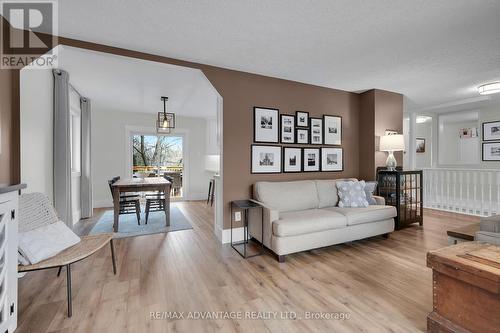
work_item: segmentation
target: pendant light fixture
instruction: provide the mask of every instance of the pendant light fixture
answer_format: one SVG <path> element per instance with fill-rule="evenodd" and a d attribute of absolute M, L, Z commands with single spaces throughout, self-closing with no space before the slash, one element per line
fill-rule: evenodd
<path fill-rule="evenodd" d="M 160 134 L 169 134 L 171 131 L 171 129 L 175 128 L 175 114 L 173 113 L 167 113 L 166 102 L 167 104 L 168 98 L 169 97 L 162 96 L 161 99 L 163 102 L 164 108 L 163 112 L 158 112 L 158 117 L 156 123 L 157 133 Z"/>

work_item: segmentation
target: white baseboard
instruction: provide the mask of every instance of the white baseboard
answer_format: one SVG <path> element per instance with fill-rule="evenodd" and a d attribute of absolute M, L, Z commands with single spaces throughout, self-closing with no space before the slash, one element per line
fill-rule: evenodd
<path fill-rule="evenodd" d="M 207 193 L 189 193 L 184 199 L 187 201 L 195 201 L 206 200 L 207 198 Z"/>
<path fill-rule="evenodd" d="M 93 203 L 93 208 L 113 208 L 113 204 L 112 200 L 94 200 Z"/>
<path fill-rule="evenodd" d="M 243 241 L 244 237 L 244 230 L 243 226 L 238 228 L 233 228 L 233 242 L 236 242 Z M 223 229 L 221 233 L 221 237 L 219 238 L 222 244 L 225 244 L 230 243 L 231 239 L 231 229 Z"/>

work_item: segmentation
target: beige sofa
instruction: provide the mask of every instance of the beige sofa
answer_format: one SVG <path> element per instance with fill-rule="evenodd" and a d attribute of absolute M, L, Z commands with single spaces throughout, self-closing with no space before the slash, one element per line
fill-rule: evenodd
<path fill-rule="evenodd" d="M 379 235 L 387 235 L 394 230 L 394 218 L 397 214 L 394 207 L 385 205 L 384 199 L 380 197 L 375 197 L 377 204 L 364 208 L 338 208 L 338 195 L 335 180 L 305 180 L 303 181 L 279 182 L 256 182 L 253 187 L 254 201 L 259 202 L 263 207 L 264 245 L 277 255 L 280 262 L 284 261 L 285 255 Z M 255 209 L 249 211 L 249 234 L 261 242 L 261 210 Z"/>

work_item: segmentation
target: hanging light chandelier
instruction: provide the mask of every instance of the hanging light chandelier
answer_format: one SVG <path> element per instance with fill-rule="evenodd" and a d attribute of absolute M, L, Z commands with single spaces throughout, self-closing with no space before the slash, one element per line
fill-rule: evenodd
<path fill-rule="evenodd" d="M 168 98 L 163 96 L 162 95 L 161 99 L 163 102 L 164 108 L 163 112 L 158 112 L 158 115 L 156 123 L 157 133 L 160 134 L 167 134 L 171 133 L 171 129 L 175 128 L 175 114 L 173 113 L 167 113 L 166 102 L 167 104 Z"/>

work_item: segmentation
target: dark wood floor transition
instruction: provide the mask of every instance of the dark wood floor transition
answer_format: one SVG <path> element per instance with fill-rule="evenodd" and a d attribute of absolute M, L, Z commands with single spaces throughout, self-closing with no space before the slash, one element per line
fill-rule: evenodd
<path fill-rule="evenodd" d="M 425 265 L 426 251 L 447 245 L 446 231 L 449 227 L 477 223 L 477 219 L 455 214 L 425 211 L 424 228 L 417 226 L 393 233 L 389 239 L 379 237 L 288 256 L 286 263 L 280 264 L 270 254 L 245 260 L 227 245 L 219 245 L 213 233 L 213 210 L 202 202 L 176 203 L 195 229 L 168 233 L 120 239 L 115 242 L 118 264 L 118 274 L 113 276 L 109 249 L 105 248 L 90 258 L 73 265 L 73 318 L 66 318 L 66 283 L 63 273 L 58 279 L 54 270 L 29 273 L 20 280 L 18 332 L 285 332 L 418 332 L 426 330 L 426 315 L 432 309 L 431 271 Z M 187 318 L 193 316 L 219 316 L 225 318 L 206 320 Z M 87 224 L 82 231 L 89 229 Z"/>

